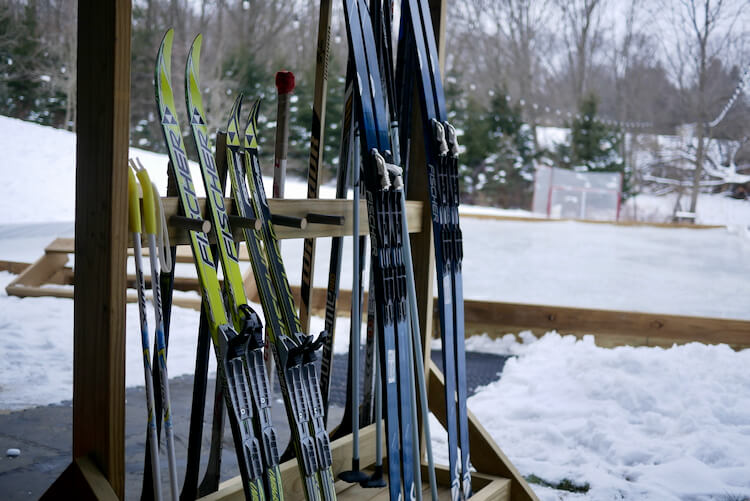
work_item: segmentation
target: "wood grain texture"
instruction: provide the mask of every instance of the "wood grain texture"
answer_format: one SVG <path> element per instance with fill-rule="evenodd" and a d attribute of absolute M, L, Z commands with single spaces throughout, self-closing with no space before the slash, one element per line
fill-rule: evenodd
<path fill-rule="evenodd" d="M 465 305 L 467 323 L 473 333 L 487 332 L 491 337 L 498 337 L 506 333 L 530 329 L 540 333 L 556 330 L 561 333 L 581 335 L 595 334 L 597 341 L 611 346 L 624 344 L 659 345 L 697 341 L 708 344 L 726 343 L 736 348 L 750 347 L 750 321 L 740 320 L 605 310 L 542 305 L 477 301 L 467 301 Z"/>
<path fill-rule="evenodd" d="M 13 280 L 7 285 L 6 290 L 18 285 L 37 286 L 50 282 L 50 279 L 64 267 L 68 260 L 67 254 L 53 254 L 45 253 L 42 257 L 26 268 Z"/>
<path fill-rule="evenodd" d="M 487 220 L 514 221 L 537 223 L 552 222 L 576 222 L 592 224 L 637 227 L 646 227 L 682 229 L 710 229 L 723 228 L 726 226 L 718 225 L 710 225 L 687 223 L 668 223 L 633 221 L 604 221 L 585 219 L 579 219 L 543 218 L 514 216 L 494 214 L 486 214 L 466 213 L 460 210 L 460 218 L 467 218 Z"/>
<path fill-rule="evenodd" d="M 479 496 L 479 500 L 510 501 L 510 480 L 496 476 L 478 473 L 472 480 L 472 484 L 475 489 L 474 497 Z M 357 485 L 336 481 L 335 485 L 338 501 L 354 500 L 359 501 L 387 501 L 389 497 L 388 489 L 364 489 Z M 281 464 L 282 481 L 285 499 L 298 500 L 304 499 L 301 480 L 295 459 Z M 333 469 L 334 477 L 351 466 L 352 436 L 348 435 L 335 441 L 331 445 L 333 460 Z M 360 429 L 360 463 L 362 471 L 368 471 L 375 462 L 375 424 Z M 235 477 L 222 483 L 218 491 L 202 498 L 201 501 L 239 501 L 244 499 L 240 477 Z M 449 478 L 446 466 L 436 465 L 436 475 L 439 486 L 439 500 L 450 501 Z M 429 492 L 429 484 L 423 483 L 423 492 Z M 423 478 L 428 479 L 425 471 Z"/>
<path fill-rule="evenodd" d="M 50 501 L 74 498 L 79 501 L 114 501 L 119 499 L 108 480 L 89 457 L 83 456 L 74 460 L 42 495 L 39 500 Z"/>
<path fill-rule="evenodd" d="M 125 334 L 125 282 L 127 231 L 127 167 L 129 138 L 131 0 L 100 1 L 82 0 L 78 4 L 76 201 L 75 248 L 77 258 L 74 319 L 73 458 L 88 456 L 104 474 L 118 497 L 124 497 L 124 356 Z"/>
<path fill-rule="evenodd" d="M 279 239 L 302 238 L 316 238 L 338 236 L 348 236 L 352 234 L 351 200 L 329 199 L 310 200 L 306 199 L 268 199 L 271 214 L 303 218 L 309 213 L 323 214 L 344 217 L 344 225 L 314 224 L 309 222 L 304 229 L 293 228 L 276 225 L 274 227 L 276 235 Z M 413 233 L 421 231 L 422 209 L 422 204 L 415 202 L 407 202 L 407 220 L 409 231 Z M 169 231 L 171 244 L 182 245 L 189 243 L 187 232 L 170 226 Z M 163 201 L 166 218 L 176 213 L 178 208 L 178 200 L 174 197 L 164 197 Z M 362 201 L 360 205 L 360 219 L 366 222 L 367 214 L 366 203 Z M 239 242 L 243 240 L 242 230 L 233 231 L 235 240 Z M 226 198 L 225 203 L 229 212 L 234 213 L 233 201 Z M 369 230 L 368 225 L 361 225 L 360 235 L 367 235 Z M 205 199 L 200 197 L 199 202 L 201 210 L 205 212 Z"/>
<path fill-rule="evenodd" d="M 25 262 L 20 262 L 4 260 L 0 260 L 0 271 L 6 271 L 12 274 L 18 275 L 24 272 L 32 264 Z"/>

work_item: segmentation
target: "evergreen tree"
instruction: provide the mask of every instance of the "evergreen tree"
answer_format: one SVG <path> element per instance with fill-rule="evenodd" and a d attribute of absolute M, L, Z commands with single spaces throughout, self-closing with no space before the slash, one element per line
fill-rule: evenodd
<path fill-rule="evenodd" d="M 4 29 L 8 35 L 13 37 L 12 52 L 4 62 L 6 72 L 5 86 L 7 90 L 4 113 L 17 118 L 31 119 L 35 110 L 35 105 L 41 96 L 41 81 L 39 77 L 40 57 L 42 50 L 38 29 L 36 1 L 32 0 L 25 5 L 21 19 L 9 22 L 17 28 L 7 25 Z"/>
<path fill-rule="evenodd" d="M 13 102 L 8 84 L 15 69 L 13 65 L 13 60 L 16 48 L 16 40 L 15 25 L 12 9 L 10 5 L 3 3 L 0 6 L 0 114 L 11 115 L 11 106 Z"/>
<path fill-rule="evenodd" d="M 458 115 L 463 114 L 466 120 L 463 126 L 464 132 L 459 141 L 465 149 L 460 158 L 461 164 L 461 173 L 464 183 L 463 190 L 467 201 L 506 207 L 525 207 L 529 204 L 532 191 L 533 165 L 535 154 L 531 128 L 521 119 L 521 110 L 518 105 L 512 106 L 506 96 L 506 91 L 502 89 L 491 96 L 489 109 L 474 97 L 469 97 L 465 108 Z"/>
<path fill-rule="evenodd" d="M 130 99 L 131 121 L 131 145 L 155 151 L 166 152 L 160 124 L 156 118 L 156 108 L 154 104 L 153 87 L 154 63 L 155 51 L 163 34 L 160 29 L 155 28 L 155 24 L 149 15 L 147 6 L 139 4 L 134 4 L 132 12 L 131 47 L 131 94 Z M 176 64 L 172 71 L 179 71 Z M 185 143 L 192 144 L 192 140 Z"/>
<path fill-rule="evenodd" d="M 596 172 L 624 172 L 624 162 L 620 154 L 620 145 L 621 137 L 618 130 L 607 126 L 600 121 L 596 119 L 598 100 L 595 95 L 589 94 L 582 100 L 578 114 L 571 124 L 571 139 L 569 145 L 562 145 L 558 151 L 558 156 L 562 167 L 578 170 Z"/>

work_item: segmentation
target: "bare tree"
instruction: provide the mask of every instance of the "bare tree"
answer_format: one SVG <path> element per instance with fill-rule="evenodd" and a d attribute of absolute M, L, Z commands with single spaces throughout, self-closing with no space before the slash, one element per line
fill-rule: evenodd
<path fill-rule="evenodd" d="M 588 88 L 588 79 L 595 56 L 601 47 L 604 37 L 602 21 L 602 16 L 607 0 L 554 0 L 561 14 L 560 20 L 563 40 L 566 48 L 567 71 L 569 74 L 572 96 L 574 104 L 578 104 Z"/>
<path fill-rule="evenodd" d="M 487 44 L 490 49 L 484 53 L 496 55 L 491 62 L 495 65 L 504 63 L 505 67 L 503 72 L 508 78 L 509 90 L 511 94 L 518 97 L 521 102 L 528 103 L 526 107 L 527 120 L 532 127 L 536 141 L 537 106 L 542 94 L 542 87 L 545 80 L 545 55 L 550 53 L 550 38 L 548 34 L 548 24 L 551 17 L 550 0 L 482 0 L 480 4 L 484 15 L 495 28 L 494 36 L 487 36 Z"/>
<path fill-rule="evenodd" d="M 708 78 L 710 61 L 722 58 L 740 32 L 748 30 L 747 5 L 746 0 L 663 0 L 664 11 L 671 13 L 666 19 L 674 33 L 674 42 L 666 45 L 666 58 L 686 98 L 685 104 L 689 107 L 696 123 L 695 132 L 697 143 L 694 159 L 690 211 L 695 212 L 704 169 L 704 163 L 707 141 L 710 137 L 710 131 L 706 125 L 713 117 L 709 114 L 718 112 L 717 107 L 719 99 L 711 93 L 711 83 Z"/>

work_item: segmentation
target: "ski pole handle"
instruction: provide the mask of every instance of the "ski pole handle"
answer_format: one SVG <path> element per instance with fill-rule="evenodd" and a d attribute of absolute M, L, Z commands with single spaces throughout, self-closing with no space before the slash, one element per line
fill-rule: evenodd
<path fill-rule="evenodd" d="M 151 181 L 147 172 L 145 169 L 138 169 L 137 176 L 142 189 L 143 205 L 143 212 L 145 232 L 147 234 L 155 235 L 156 231 L 155 200 Z"/>
<path fill-rule="evenodd" d="M 128 167 L 128 196 L 129 218 L 129 229 L 131 233 L 141 233 L 141 222 L 139 201 L 138 184 L 132 168 Z"/>
<path fill-rule="evenodd" d="M 283 198 L 286 173 L 289 127 L 289 110 L 290 98 L 295 86 L 295 79 L 293 73 L 288 71 L 278 71 L 275 77 L 275 83 L 278 93 L 277 119 L 275 145 L 273 188 L 273 198 Z"/>

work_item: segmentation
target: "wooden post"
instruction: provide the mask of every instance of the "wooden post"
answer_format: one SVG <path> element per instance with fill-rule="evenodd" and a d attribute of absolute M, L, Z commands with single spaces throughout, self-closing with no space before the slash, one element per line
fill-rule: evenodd
<path fill-rule="evenodd" d="M 74 324 L 73 459 L 73 464 L 44 495 L 50 497 L 60 494 L 71 496 L 74 492 L 62 492 L 71 475 L 81 471 L 79 458 L 89 458 L 113 489 L 105 494 L 93 484 L 102 485 L 96 470 L 82 477 L 86 481 L 76 483 L 76 492 L 88 491 L 96 496 L 124 498 L 124 372 L 127 221 L 127 165 L 129 136 L 131 0 L 81 0 L 78 5 L 77 106 L 77 137 L 75 250 L 77 263 L 86 263 L 75 268 Z"/>

